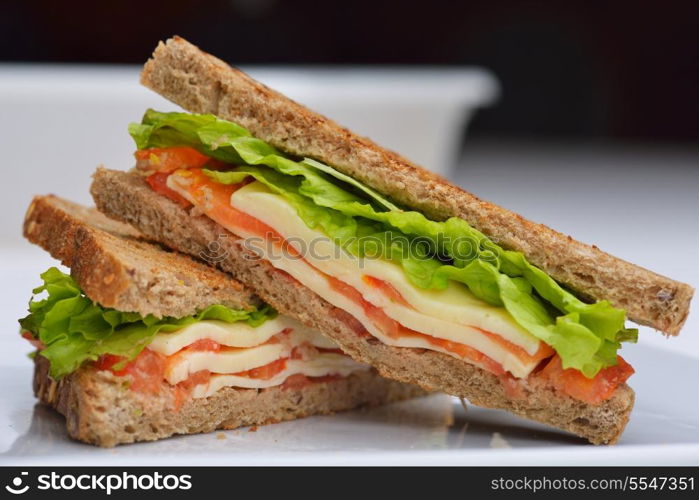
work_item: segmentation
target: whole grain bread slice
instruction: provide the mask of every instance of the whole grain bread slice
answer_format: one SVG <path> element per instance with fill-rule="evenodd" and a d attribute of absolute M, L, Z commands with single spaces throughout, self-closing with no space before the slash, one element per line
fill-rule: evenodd
<path fill-rule="evenodd" d="M 140 441 L 151 441 L 181 434 L 192 434 L 285 421 L 312 415 L 328 414 L 364 406 L 376 406 L 424 395 L 424 391 L 417 387 L 382 378 L 373 370 L 355 372 L 347 377 L 313 382 L 305 386 L 275 387 L 264 389 L 239 389 L 227 387 L 206 398 L 185 400 L 178 408 L 177 392 L 165 383 L 157 395 L 139 393 L 129 389 L 129 380 L 110 371 L 87 366 L 58 381 L 48 376 L 49 362 L 38 354 L 34 359 L 35 367 L 33 383 L 34 393 L 42 403 L 52 407 L 65 416 L 68 434 L 73 438 L 87 443 L 105 447 Z"/>
<path fill-rule="evenodd" d="M 93 208 L 87 208 L 52 195 L 35 197 L 27 210 L 24 223 L 24 235 L 30 241 L 40 246 L 71 269 L 71 274 L 86 295 L 103 306 L 126 312 L 136 312 L 142 315 L 181 317 L 190 315 L 211 305 L 220 304 L 235 308 L 245 309 L 258 304 L 259 300 L 251 291 L 226 274 L 187 256 L 169 251 L 155 243 L 147 241 L 132 227 L 108 218 Z"/>
<path fill-rule="evenodd" d="M 634 393 L 626 384 L 620 386 L 611 398 L 598 405 L 590 405 L 561 394 L 540 380 L 519 383 L 515 391 L 505 385 L 497 376 L 463 361 L 442 353 L 420 349 L 387 346 L 376 339 L 358 335 L 355 319 L 326 301 L 288 275 L 276 269 L 267 261 L 259 258 L 243 245 L 241 240 L 207 217 L 186 209 L 151 190 L 142 177 L 135 173 L 99 169 L 95 174 L 91 190 L 98 209 L 108 216 L 133 225 L 149 237 L 179 251 L 198 256 L 214 241 L 223 246 L 219 257 L 209 262 L 234 275 L 275 308 L 324 333 L 338 343 L 344 351 L 358 361 L 372 365 L 384 376 L 400 381 L 416 384 L 428 390 L 437 390 L 468 399 L 476 405 L 507 410 L 517 415 L 554 426 L 581 436 L 596 444 L 614 443 L 618 440 L 627 422 L 634 403 Z"/>
<path fill-rule="evenodd" d="M 531 262 L 586 300 L 608 300 L 614 305 L 626 310 L 630 319 L 672 335 L 678 334 L 687 317 L 693 290 L 691 286 L 660 275 L 603 252 L 597 246 L 581 243 L 544 225 L 532 222 L 508 210 L 483 200 L 434 174 L 356 134 L 259 83 L 241 71 L 204 52 L 178 36 L 158 45 L 140 76 L 143 84 L 191 112 L 211 113 L 244 126 L 255 136 L 292 155 L 320 160 L 357 179 L 404 206 L 420 211 L 434 220 L 443 220 L 451 216 L 461 217 L 505 248 L 523 252 Z"/>

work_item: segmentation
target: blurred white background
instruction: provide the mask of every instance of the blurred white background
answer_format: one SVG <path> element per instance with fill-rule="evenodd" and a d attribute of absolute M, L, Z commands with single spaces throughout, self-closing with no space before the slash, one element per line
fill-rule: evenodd
<path fill-rule="evenodd" d="M 0 199 L 0 209 L 4 215 L 0 229 L 4 244 L 14 246 L 22 242 L 19 229 L 24 210 L 33 194 L 51 192 L 85 203 L 90 202 L 88 191 L 91 174 L 99 164 L 116 169 L 132 168 L 134 145 L 127 132 L 128 122 L 139 121 L 147 107 L 168 111 L 180 108 L 138 84 L 138 67 L 0 65 L 0 144 L 5 165 L 5 185 L 11 188 L 10 193 Z M 490 73 L 477 69 L 408 70 L 404 69 L 365 70 L 349 67 L 333 70 L 296 67 L 292 68 L 246 68 L 252 76 L 287 95 L 402 154 L 443 174 L 455 163 L 463 129 L 477 109 L 494 101 L 498 93 L 498 84 Z"/>
<path fill-rule="evenodd" d="M 588 142 L 536 144 L 498 140 L 467 143 L 460 167 L 455 171 L 454 180 L 467 190 L 589 244 L 594 244 L 613 255 L 674 279 L 699 287 L 699 168 L 699 151 L 695 149 L 652 145 L 630 145 Z M 640 328 L 639 343 L 699 357 L 699 312 L 695 297 L 690 315 L 679 337 L 668 338 L 648 328 Z M 633 351 L 634 345 L 629 345 L 621 352 L 625 356 Z"/>

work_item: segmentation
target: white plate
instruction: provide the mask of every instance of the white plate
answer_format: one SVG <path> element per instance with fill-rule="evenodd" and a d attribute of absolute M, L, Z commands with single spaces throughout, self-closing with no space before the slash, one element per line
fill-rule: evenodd
<path fill-rule="evenodd" d="M 31 363 L 25 356 L 31 349 L 15 332 L 14 319 L 22 314 L 31 288 L 37 284 L 37 274 L 53 262 L 40 249 L 28 248 L 25 253 L 0 252 L 0 275 L 3 285 L 0 300 L 2 317 L 7 318 L 5 332 L 0 341 L 0 371 L 3 375 L 3 389 L 0 393 L 0 464 L 29 465 L 153 465 L 350 464 L 354 465 L 423 464 L 437 465 L 572 464 L 609 465 L 632 464 L 699 464 L 699 402 L 696 398 L 696 382 L 699 378 L 699 361 L 694 358 L 640 345 L 624 348 L 624 357 L 638 369 L 630 382 L 637 394 L 637 402 L 629 425 L 619 444 L 612 447 L 595 447 L 567 434 L 496 411 L 471 407 L 465 413 L 458 400 L 442 395 L 438 395 L 370 410 L 362 410 L 260 427 L 255 433 L 244 429 L 204 435 L 177 437 L 157 442 L 129 445 L 105 450 L 74 442 L 67 438 L 63 419 L 51 410 L 36 404 L 31 391 Z M 500 448 L 504 441 L 510 448 Z"/>
<path fill-rule="evenodd" d="M 106 450 L 70 441 L 67 437 L 63 418 L 47 408 L 36 404 L 29 388 L 31 373 L 29 360 L 7 362 L 11 353 L 3 353 L 4 390 L 0 398 L 0 463 L 19 465 L 163 465 L 340 464 L 363 465 L 367 464 L 520 465 L 546 464 L 551 465 L 576 464 L 605 465 L 634 464 L 699 464 L 699 423 L 696 400 L 685 396 L 692 393 L 697 373 L 696 361 L 676 354 L 662 353 L 641 347 L 630 358 L 642 371 L 633 380 L 638 400 L 630 423 L 620 443 L 613 447 L 594 447 L 577 438 L 503 413 L 470 406 L 465 412 L 458 400 L 441 395 L 376 408 L 259 427 L 256 432 L 244 429 L 202 435 L 177 437 L 157 442 L 129 445 Z M 677 381 L 676 373 L 684 375 Z"/>

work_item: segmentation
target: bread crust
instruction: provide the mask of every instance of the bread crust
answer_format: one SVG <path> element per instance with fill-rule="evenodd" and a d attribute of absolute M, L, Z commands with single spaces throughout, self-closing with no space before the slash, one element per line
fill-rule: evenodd
<path fill-rule="evenodd" d="M 508 210 L 483 200 L 391 151 L 387 150 L 272 90 L 177 36 L 158 45 L 140 76 L 143 84 L 191 112 L 212 113 L 246 127 L 253 135 L 294 156 L 316 158 L 359 180 L 402 205 L 420 211 L 434 220 L 443 220 L 453 216 L 462 218 L 505 248 L 523 252 L 530 261 L 585 300 L 608 300 L 617 307 L 625 309 L 630 319 L 672 335 L 678 334 L 687 317 L 694 290 L 691 286 L 660 275 L 603 252 L 597 246 L 581 243 L 544 225 L 532 222 Z"/>
<path fill-rule="evenodd" d="M 102 447 L 112 447 L 118 444 L 157 440 L 180 434 L 192 434 L 279 422 L 314 415 L 329 414 L 362 406 L 374 406 L 426 395 L 420 388 L 382 378 L 373 370 L 354 373 L 347 377 L 314 383 L 298 388 L 239 389 L 227 387 L 206 398 L 185 400 L 177 409 L 175 392 L 165 383 L 158 394 L 141 394 L 129 389 L 129 378 L 115 376 L 111 371 L 99 370 L 87 365 L 57 382 L 48 375 L 49 362 L 40 355 L 36 355 L 33 384 L 34 392 L 40 402 L 55 409 L 65 417 L 68 434 L 74 439 Z"/>
<path fill-rule="evenodd" d="M 147 241 L 132 227 L 107 218 L 96 210 L 84 207 L 52 195 L 35 197 L 27 210 L 23 228 L 25 238 L 46 250 L 55 258 L 71 269 L 71 274 L 86 295 L 103 306 L 126 312 L 136 312 L 142 315 L 185 317 L 214 304 L 221 304 L 243 310 L 259 303 L 259 299 L 240 283 L 224 273 L 194 260 L 188 256 L 165 250 L 157 244 Z"/>
<path fill-rule="evenodd" d="M 211 263 L 231 273 L 254 290 L 264 300 L 279 310 L 324 333 L 337 342 L 345 352 L 358 361 L 371 364 L 385 377 L 418 385 L 430 391 L 437 390 L 465 398 L 480 406 L 507 410 L 517 415 L 554 426 L 581 436 L 596 444 L 611 444 L 618 440 L 627 422 L 634 403 L 634 393 L 626 384 L 620 386 L 612 397 L 599 405 L 590 405 L 561 394 L 542 382 L 522 383 L 517 397 L 507 390 L 498 377 L 468 363 L 435 351 L 387 346 L 376 339 L 359 336 L 352 327 L 352 318 L 345 312 L 333 306 L 286 274 L 276 269 L 268 262 L 258 258 L 242 245 L 242 241 L 205 216 L 193 214 L 170 200 L 153 192 L 138 174 L 100 169 L 95 173 L 91 191 L 98 209 L 109 216 L 133 225 L 150 237 L 182 252 L 196 255 L 212 241 L 221 241 L 226 257 Z"/>

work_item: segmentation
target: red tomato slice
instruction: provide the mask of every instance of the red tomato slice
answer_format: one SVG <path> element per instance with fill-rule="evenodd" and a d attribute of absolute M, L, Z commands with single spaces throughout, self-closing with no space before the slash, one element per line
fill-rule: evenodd
<path fill-rule="evenodd" d="M 623 384 L 635 371 L 621 356 L 617 356 L 617 364 L 603 369 L 593 378 L 587 378 L 580 371 L 573 369 L 563 369 L 559 355 L 555 356 L 543 369 L 537 376 L 542 377 L 559 390 L 576 399 L 593 404 L 598 404 L 611 397 L 619 385 Z"/>
<path fill-rule="evenodd" d="M 167 178 L 171 175 L 167 172 L 156 172 L 146 178 L 146 181 L 154 191 L 174 201 L 184 208 L 191 206 L 190 202 L 179 194 L 171 189 L 167 185 Z"/>
<path fill-rule="evenodd" d="M 391 318 L 380 308 L 370 303 L 363 298 L 360 292 L 353 287 L 333 277 L 325 275 L 331 287 L 362 306 L 366 315 L 377 325 L 382 332 L 392 338 L 416 337 L 424 339 L 433 345 L 438 346 L 463 358 L 469 359 L 495 374 L 501 374 L 506 373 L 501 365 L 487 356 L 468 346 L 446 340 L 440 339 L 414 331 L 405 327 L 395 320 Z"/>
<path fill-rule="evenodd" d="M 180 168 L 199 168 L 216 161 L 191 147 L 182 146 L 180 147 L 156 148 L 150 148 L 136 151 L 134 154 L 137 160 L 137 168 L 148 171 L 167 172 L 171 172 Z"/>
<path fill-rule="evenodd" d="M 115 372 L 117 376 L 129 375 L 133 378 L 130 387 L 133 391 L 151 394 L 158 394 L 162 388 L 164 383 L 165 363 L 165 357 L 146 348 L 132 361 L 127 364 L 123 369 Z"/>
<path fill-rule="evenodd" d="M 43 344 L 39 339 L 34 337 L 32 333 L 28 331 L 23 331 L 21 334 L 22 337 L 32 344 L 32 346 L 39 350 L 45 349 Z"/>
<path fill-rule="evenodd" d="M 372 276 L 367 275 L 363 275 L 361 280 L 367 284 L 367 285 L 377 289 L 391 300 L 392 302 L 399 303 L 404 306 L 412 308 L 412 306 L 406 301 L 398 290 L 390 283 Z"/>
<path fill-rule="evenodd" d="M 476 327 L 474 327 L 507 350 L 515 355 L 523 361 L 527 363 L 532 362 L 537 362 L 555 355 L 555 351 L 549 346 L 543 342 L 540 342 L 537 352 L 533 355 L 531 355 L 521 347 L 496 334 Z"/>
<path fill-rule="evenodd" d="M 194 200 L 195 205 L 214 221 L 227 228 L 238 228 L 244 231 L 261 237 L 295 257 L 300 257 L 299 252 L 293 247 L 276 231 L 256 218 L 237 210 L 230 205 L 231 194 L 248 183 L 244 182 L 239 184 L 227 185 L 212 181 L 201 169 L 193 168 L 186 170 L 177 170 L 171 174 L 186 179 L 182 186 Z"/>
<path fill-rule="evenodd" d="M 279 333 L 269 338 L 263 345 L 272 344 L 278 344 L 284 342 L 288 342 L 289 335 L 293 332 L 293 328 L 285 328 Z"/>
<path fill-rule="evenodd" d="M 268 364 L 242 372 L 236 373 L 234 375 L 238 376 L 264 380 L 268 380 L 283 371 L 286 367 L 288 358 L 282 358 Z"/>
<path fill-rule="evenodd" d="M 446 340 L 424 335 L 425 339 L 434 345 L 439 346 L 448 351 L 458 354 L 460 357 L 469 359 L 480 365 L 485 369 L 496 375 L 504 375 L 507 374 L 501 364 L 477 350 L 466 345 Z"/>
<path fill-rule="evenodd" d="M 373 337 L 359 320 L 344 310 L 339 308 L 334 308 L 330 311 L 330 315 L 339 321 L 343 322 L 346 325 L 359 337 L 365 338 L 369 338 Z"/>
<path fill-rule="evenodd" d="M 201 370 L 191 374 L 187 379 L 177 384 L 178 387 L 191 391 L 191 389 L 197 385 L 202 384 L 207 384 L 210 380 L 211 376 L 211 372 L 208 370 Z"/>
<path fill-rule="evenodd" d="M 293 348 L 289 358 L 293 360 L 309 360 L 317 357 L 319 353 L 319 349 L 313 345 L 307 342 L 305 342 L 299 345 L 298 345 Z"/>
<path fill-rule="evenodd" d="M 174 401 L 174 410 L 179 411 L 184 403 L 184 402 L 188 400 L 194 387 L 200 384 L 208 384 L 211 377 L 211 372 L 208 370 L 201 370 L 192 374 L 185 380 L 177 384 L 173 387 Z"/>
<path fill-rule="evenodd" d="M 121 356 L 117 356 L 111 354 L 101 355 L 95 363 L 95 367 L 99 370 L 111 370 L 114 366 L 125 358 Z M 119 371 L 114 374 L 121 375 L 125 374 L 123 370 Z"/>
<path fill-rule="evenodd" d="M 217 352 L 221 350 L 222 346 L 217 342 L 211 339 L 205 338 L 198 340 L 186 347 L 186 349 L 196 351 L 208 351 Z"/>

